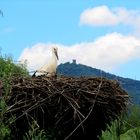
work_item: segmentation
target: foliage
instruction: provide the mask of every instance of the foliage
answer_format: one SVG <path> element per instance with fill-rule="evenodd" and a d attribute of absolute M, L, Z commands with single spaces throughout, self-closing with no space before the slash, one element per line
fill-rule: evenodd
<path fill-rule="evenodd" d="M 42 131 L 39 127 L 39 126 L 35 120 L 32 122 L 33 123 L 29 125 L 29 131 L 26 133 L 25 134 L 23 137 L 23 140 L 57 140 L 58 134 L 60 138 L 61 133 L 60 135 L 61 131 L 59 130 L 54 129 L 56 128 L 50 128 L 46 130 L 42 129 Z"/>
<path fill-rule="evenodd" d="M 122 118 L 119 119 L 112 122 L 111 125 L 107 125 L 107 129 L 104 131 L 102 131 L 102 135 L 99 138 L 99 140 L 139 140 L 140 136 L 140 119 L 139 121 L 140 115 L 140 107 L 138 106 L 132 106 L 127 115 L 122 115 Z"/>
<path fill-rule="evenodd" d="M 119 140 L 120 132 L 120 128 L 121 126 L 119 121 L 117 120 L 115 120 L 115 121 L 111 123 L 111 127 L 110 125 L 107 125 L 107 130 L 106 131 L 102 131 L 102 136 L 101 134 L 100 140 Z"/>
<path fill-rule="evenodd" d="M 27 76 L 29 75 L 27 70 L 25 66 L 26 65 L 18 65 L 14 64 L 12 58 L 8 56 L 5 56 L 5 58 L 1 56 L 0 57 L 0 79 L 2 82 L 0 83 L 2 83 L 4 87 L 3 91 L 5 92 L 3 93 L 1 93 L 0 98 L 0 139 L 2 140 L 6 140 L 11 139 L 12 135 L 11 137 L 10 133 L 11 135 L 11 131 L 8 125 L 9 125 L 9 123 L 13 120 L 12 116 L 11 118 L 5 118 L 5 115 L 7 111 L 7 106 L 6 101 L 8 98 L 9 88 L 10 90 L 9 78 L 16 75 L 17 76 L 21 75 L 23 76 Z"/>
<path fill-rule="evenodd" d="M 10 56 L 6 56 L 4 57 L 0 56 L 0 80 L 2 80 L 4 85 L 4 91 L 5 95 L 8 95 L 9 89 L 9 85 L 10 87 L 9 82 L 9 78 L 13 76 L 22 76 L 26 77 L 24 76 L 29 76 L 28 72 L 26 68 L 26 64 L 18 64 L 18 65 L 13 63 L 13 61 L 11 57 Z M 5 98 L 8 96 L 3 97 Z"/>
<path fill-rule="evenodd" d="M 5 123 L 0 123 L 0 139 L 3 140 L 10 140 L 10 136 L 11 132 L 10 127 L 9 129 L 8 125 L 3 124 Z"/>
<path fill-rule="evenodd" d="M 5 79 L 6 77 L 6 79 L 12 76 L 20 76 L 18 75 L 22 76 L 20 75 L 24 76 L 28 76 L 28 72 L 26 68 L 26 64 L 18 64 L 18 65 L 13 63 L 13 61 L 11 57 L 7 56 L 6 55 L 4 59 L 1 55 L 0 60 L 0 67 L 1 65 L 0 70 L 0 79 Z"/>
<path fill-rule="evenodd" d="M 140 118 L 139 120 L 140 116 L 140 106 L 136 105 L 132 105 L 134 106 L 130 106 L 127 114 L 123 116 L 124 123 L 122 131 L 125 132 L 132 128 L 136 128 L 140 126 Z"/>
<path fill-rule="evenodd" d="M 33 121 L 32 124 L 29 125 L 30 128 L 28 132 L 23 136 L 23 140 L 48 140 L 46 136 L 46 134 L 44 130 L 40 130 L 38 124 L 37 126 L 37 122 L 35 121 Z"/>
<path fill-rule="evenodd" d="M 120 135 L 120 140 L 139 140 L 140 138 L 140 126 L 135 128 L 130 129 L 125 133 Z"/>

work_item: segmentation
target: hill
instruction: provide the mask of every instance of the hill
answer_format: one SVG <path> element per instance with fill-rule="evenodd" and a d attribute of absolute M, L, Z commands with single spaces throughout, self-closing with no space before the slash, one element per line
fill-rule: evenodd
<path fill-rule="evenodd" d="M 132 97 L 131 99 L 132 103 L 136 104 L 140 104 L 140 81 L 132 79 L 120 77 L 121 76 L 117 76 L 113 74 L 108 73 L 99 69 L 94 68 L 84 65 L 75 63 L 77 62 L 75 61 L 71 62 L 73 63 L 68 62 L 59 65 L 57 70 L 58 74 L 66 75 L 68 76 L 79 77 L 83 76 L 90 77 L 104 77 L 108 79 L 115 80 L 117 80 L 120 84 L 123 89 L 127 91 L 130 97 Z"/>

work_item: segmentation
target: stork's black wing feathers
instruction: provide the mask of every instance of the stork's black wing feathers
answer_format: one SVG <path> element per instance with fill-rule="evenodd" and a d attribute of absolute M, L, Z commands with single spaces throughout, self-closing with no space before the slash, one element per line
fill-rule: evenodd
<path fill-rule="evenodd" d="M 33 75 L 32 76 L 32 77 L 36 77 L 36 72 L 38 71 L 35 71 Z"/>

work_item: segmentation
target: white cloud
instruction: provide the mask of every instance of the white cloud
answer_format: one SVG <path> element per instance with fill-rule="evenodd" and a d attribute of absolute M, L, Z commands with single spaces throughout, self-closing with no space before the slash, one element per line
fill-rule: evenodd
<path fill-rule="evenodd" d="M 124 8 L 125 7 L 110 8 L 105 5 L 104 5 L 96 7 L 90 8 L 89 8 L 83 11 L 80 17 L 80 23 L 83 24 L 95 26 L 110 26 L 120 24 L 131 25 L 135 26 L 140 24 L 140 11 L 136 10 L 132 10 Z"/>
<path fill-rule="evenodd" d="M 95 26 L 110 25 L 114 25 L 118 23 L 117 15 L 115 13 L 111 12 L 109 8 L 106 6 L 98 6 L 100 7 L 91 8 L 87 9 L 81 14 L 80 19 L 81 24 L 86 24 Z"/>
<path fill-rule="evenodd" d="M 39 43 L 33 46 L 25 48 L 22 53 L 19 59 L 20 60 L 27 60 L 28 62 L 28 66 L 29 70 L 35 70 L 41 66 L 46 63 L 50 56 L 51 48 L 51 46 L 55 46 L 54 45 L 58 47 L 59 58 L 59 63 L 62 63 L 70 61 L 75 58 L 79 64 L 80 63 L 105 70 L 107 71 L 111 71 L 111 70 L 128 61 L 136 58 L 140 58 L 140 40 L 132 36 L 125 36 L 121 34 L 117 33 L 111 33 L 113 34 L 108 34 L 99 38 L 92 42 L 84 42 L 79 44 L 75 44 L 70 46 L 65 46 L 61 44 L 52 44 L 54 43 L 47 44 Z"/>

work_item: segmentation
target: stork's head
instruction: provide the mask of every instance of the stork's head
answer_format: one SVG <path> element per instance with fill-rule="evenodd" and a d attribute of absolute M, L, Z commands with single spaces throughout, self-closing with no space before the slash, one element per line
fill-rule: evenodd
<path fill-rule="evenodd" d="M 56 57 L 57 59 L 58 60 L 59 60 L 58 55 L 58 48 L 56 47 L 52 47 L 52 51 Z"/>

